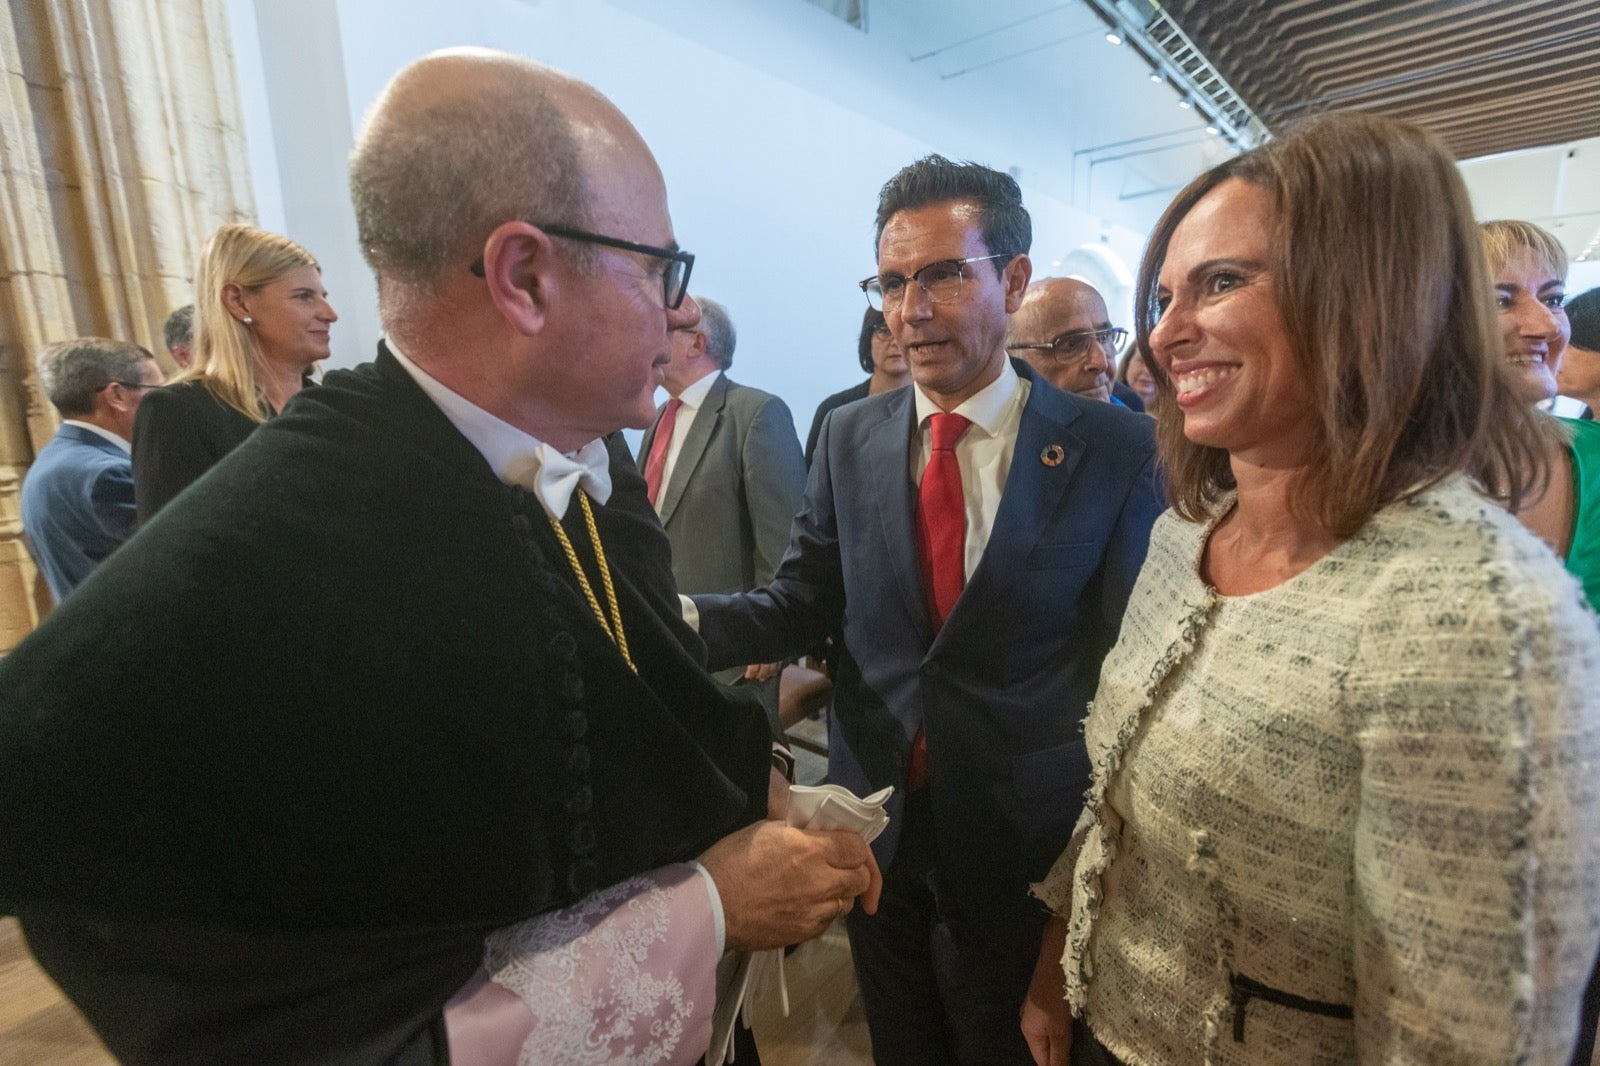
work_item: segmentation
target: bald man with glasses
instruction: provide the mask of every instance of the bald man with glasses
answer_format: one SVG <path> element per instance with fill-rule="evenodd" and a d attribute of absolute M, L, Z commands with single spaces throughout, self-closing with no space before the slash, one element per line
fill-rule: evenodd
<path fill-rule="evenodd" d="M 1117 357 L 1127 340 L 1127 330 L 1112 325 L 1104 299 L 1094 287 L 1076 278 L 1045 278 L 1032 282 L 1008 326 L 1007 351 L 1025 360 L 1058 389 L 1102 402 L 1110 402 L 1142 412 L 1143 403 L 1132 389 L 1115 382 Z"/>
<path fill-rule="evenodd" d="M 701 313 L 686 291 L 692 256 L 677 247 L 662 172 L 633 124 L 592 86 L 514 54 L 463 48 L 427 56 L 400 71 L 369 112 L 349 168 L 361 248 L 377 277 L 385 338 L 373 363 L 331 372 L 169 504 L 30 637 L 0 661 L 0 913 L 17 916 L 34 955 L 122 1063 L 494 1066 L 516 1062 L 694 1062 L 710 1048 L 722 949 L 774 949 L 818 934 L 856 905 L 873 906 L 877 871 L 859 834 L 792 829 L 763 711 L 707 676 L 704 649 L 679 616 L 667 538 L 616 430 L 649 424 L 676 330 L 695 327 Z"/>

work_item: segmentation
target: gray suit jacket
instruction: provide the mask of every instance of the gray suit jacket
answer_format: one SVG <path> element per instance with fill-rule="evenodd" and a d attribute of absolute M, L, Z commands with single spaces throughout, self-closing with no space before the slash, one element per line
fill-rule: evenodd
<path fill-rule="evenodd" d="M 800 505 L 806 482 L 805 466 L 790 410 L 781 399 L 761 390 L 736 384 L 719 373 L 695 419 L 657 506 L 672 547 L 672 570 L 682 593 L 734 593 L 756 588 L 771 579 L 789 542 L 791 523 Z M 660 411 L 641 443 L 639 466 L 644 469 L 661 416 Z"/>

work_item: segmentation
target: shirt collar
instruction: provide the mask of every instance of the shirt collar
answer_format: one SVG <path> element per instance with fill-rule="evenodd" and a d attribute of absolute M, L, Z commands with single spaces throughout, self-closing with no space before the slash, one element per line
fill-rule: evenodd
<path fill-rule="evenodd" d="M 718 370 L 707 374 L 682 390 L 677 397 L 681 402 L 683 406 L 695 411 L 702 405 L 722 371 Z"/>
<path fill-rule="evenodd" d="M 120 436 L 111 431 L 97 425 L 77 419 L 63 419 L 63 424 L 73 426 L 93 433 L 115 445 L 125 452 L 131 454 L 131 444 Z"/>
<path fill-rule="evenodd" d="M 441 412 L 482 455 L 498 479 L 532 492 L 552 519 L 563 519 L 576 487 L 581 486 L 598 504 L 606 504 L 611 491 L 608 451 L 603 440 L 595 439 L 573 453 L 563 453 L 481 408 L 443 385 L 410 360 L 391 339 L 385 338 L 388 350 Z"/>
<path fill-rule="evenodd" d="M 1008 357 L 1003 357 L 1000 374 L 995 380 L 959 405 L 952 413 L 961 414 L 991 437 L 995 435 L 1002 424 L 1006 414 L 1018 391 L 1020 380 Z M 941 412 L 937 404 L 924 393 L 920 385 L 913 385 L 918 427 L 924 425 L 930 416 Z"/>

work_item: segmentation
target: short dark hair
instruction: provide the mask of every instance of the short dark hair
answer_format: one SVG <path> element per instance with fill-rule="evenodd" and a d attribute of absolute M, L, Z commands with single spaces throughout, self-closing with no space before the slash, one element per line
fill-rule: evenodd
<path fill-rule="evenodd" d="M 1565 306 L 1571 326 L 1571 344 L 1589 351 L 1600 351 L 1600 288 L 1595 288 L 1569 299 Z"/>
<path fill-rule="evenodd" d="M 947 201 L 972 199 L 979 206 L 982 238 L 990 253 L 1010 257 L 1027 253 L 1031 246 L 1031 219 L 1022 202 L 1020 187 L 1011 175 L 974 162 L 955 162 L 933 153 L 903 168 L 881 188 L 876 218 L 874 255 L 887 223 L 897 213 Z M 991 260 L 997 274 L 1003 273 L 1009 259 Z"/>
<path fill-rule="evenodd" d="M 173 311 L 167 319 L 164 326 L 164 342 L 169 351 L 179 347 L 187 347 L 193 344 L 193 324 L 195 309 L 194 304 L 187 304 Z"/>
<path fill-rule="evenodd" d="M 92 414 L 95 409 L 95 395 L 112 382 L 128 382 L 136 380 L 141 371 L 140 363 L 155 359 L 150 352 L 138 344 L 99 337 L 82 337 L 46 346 L 40 354 L 39 365 L 41 384 L 51 402 L 64 418 Z"/>
<path fill-rule="evenodd" d="M 863 317 L 858 344 L 859 361 L 863 371 L 871 375 L 875 370 L 875 364 L 872 355 L 872 342 L 874 334 L 878 327 L 886 325 L 886 318 L 882 311 L 868 307 Z"/>

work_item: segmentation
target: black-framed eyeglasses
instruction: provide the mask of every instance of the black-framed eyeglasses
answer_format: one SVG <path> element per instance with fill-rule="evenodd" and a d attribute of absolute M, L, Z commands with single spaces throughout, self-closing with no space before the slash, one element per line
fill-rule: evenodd
<path fill-rule="evenodd" d="M 119 385 L 125 388 L 133 390 L 142 390 L 162 387 L 163 382 L 152 383 L 138 382 L 130 382 L 117 380 L 113 380 L 106 383 L 99 388 L 102 390 L 113 385 Z"/>
<path fill-rule="evenodd" d="M 880 311 L 897 306 L 902 302 L 908 289 L 908 282 L 915 282 L 933 303 L 947 302 L 958 297 L 967 264 L 1014 257 L 1012 253 L 995 253 L 987 256 L 942 260 L 922 266 L 908 278 L 896 273 L 873 275 L 858 283 L 872 308 Z"/>
<path fill-rule="evenodd" d="M 619 239 L 561 225 L 535 224 L 538 228 L 553 236 L 639 253 L 663 260 L 667 263 L 662 276 L 665 309 L 675 310 L 680 307 L 687 293 L 689 278 L 695 258 L 694 254 L 686 251 L 657 247 Z M 471 272 L 478 277 L 485 277 L 485 265 L 481 256 L 470 265 Z"/>
<path fill-rule="evenodd" d="M 1057 360 L 1081 360 L 1089 354 L 1091 342 L 1099 345 L 1103 352 L 1113 355 L 1120 353 L 1129 333 L 1122 326 L 1092 331 L 1076 331 L 1063 334 L 1046 343 L 1013 344 L 1006 347 L 1009 352 L 1028 350 L 1049 351 Z"/>
<path fill-rule="evenodd" d="M 887 339 L 892 335 L 890 329 L 886 323 L 879 322 L 871 327 L 872 336 Z"/>

